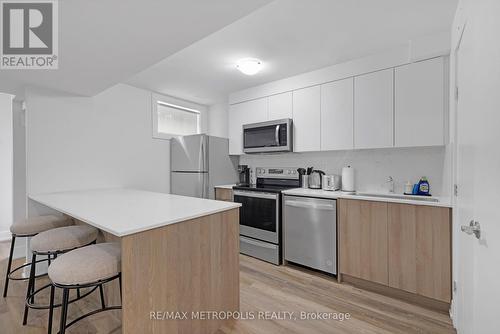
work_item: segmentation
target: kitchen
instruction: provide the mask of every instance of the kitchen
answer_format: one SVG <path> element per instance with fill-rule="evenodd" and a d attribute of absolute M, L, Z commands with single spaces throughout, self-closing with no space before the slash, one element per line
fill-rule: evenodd
<path fill-rule="evenodd" d="M 494 303 L 500 296 L 495 284 L 498 231 L 491 206 L 498 180 L 489 176 L 499 165 L 491 150 L 498 137 L 482 128 L 496 127 L 495 75 L 499 65 L 483 55 L 499 52 L 494 33 L 500 8 L 493 1 L 369 1 L 319 0 L 313 3 L 286 0 L 245 2 L 150 1 L 125 8 L 115 30 L 106 25 L 117 1 L 95 5 L 48 0 L 58 17 L 52 31 L 59 39 L 58 69 L 0 69 L 2 144 L 0 255 L 3 298 L 0 303 L 0 322 L 8 333 L 82 332 L 213 333 L 494 333 Z M 23 7 L 4 0 L 1 8 L 14 20 Z M 177 33 L 183 22 L 193 22 L 182 35 Z M 94 15 L 94 28 L 83 18 Z M 47 35 L 32 31 L 43 43 Z M 13 31 L 5 45 L 13 48 Z M 138 19 L 142 28 L 126 25 Z"/>

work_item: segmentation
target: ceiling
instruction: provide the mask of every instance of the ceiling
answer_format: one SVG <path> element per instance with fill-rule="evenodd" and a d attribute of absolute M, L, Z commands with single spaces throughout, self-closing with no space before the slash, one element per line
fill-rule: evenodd
<path fill-rule="evenodd" d="M 276 0 L 163 60 L 129 79 L 128 84 L 204 104 L 211 104 L 227 100 L 229 93 L 323 67 L 370 55 L 391 48 L 407 45 L 409 40 L 413 38 L 450 30 L 458 0 L 316 0 L 312 1 L 296 0 Z M 252 77 L 241 74 L 234 68 L 236 60 L 246 57 L 257 57 L 264 61 L 265 67 L 260 73 Z"/>
<path fill-rule="evenodd" d="M 43 87 L 81 95 L 91 96 L 139 72 L 246 15 L 271 0 L 149 0 L 88 0 L 84 1 L 59 1 L 59 70 L 0 70 L 0 91 L 17 95 L 22 94 L 25 86 L 30 85 Z"/>

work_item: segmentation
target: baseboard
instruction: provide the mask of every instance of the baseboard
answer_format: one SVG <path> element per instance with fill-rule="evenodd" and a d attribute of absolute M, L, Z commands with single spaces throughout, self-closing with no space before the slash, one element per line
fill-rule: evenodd
<path fill-rule="evenodd" d="M 406 301 L 417 305 L 444 313 L 449 313 L 450 307 L 450 303 L 448 303 L 434 299 L 393 288 L 387 286 L 372 282 L 357 278 L 344 274 L 341 275 L 341 280 L 354 286 L 391 297 Z"/>
<path fill-rule="evenodd" d="M 10 230 L 3 230 L 5 231 L 0 231 L 0 242 L 7 241 L 9 241 L 11 238 L 11 234 Z"/>
<path fill-rule="evenodd" d="M 22 258 L 26 257 L 27 251 L 27 247 L 26 238 L 17 238 L 16 240 L 16 244 L 14 249 L 13 256 L 14 259 L 18 258 Z M 12 237 L 11 233 L 8 229 L 7 231 L 0 231 L 0 242 L 10 242 Z"/>

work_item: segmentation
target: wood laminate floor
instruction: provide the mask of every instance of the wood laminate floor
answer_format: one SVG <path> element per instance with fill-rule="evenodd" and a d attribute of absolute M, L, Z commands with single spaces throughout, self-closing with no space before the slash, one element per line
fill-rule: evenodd
<path fill-rule="evenodd" d="M 334 278 L 297 268 L 285 266 L 278 267 L 246 256 L 240 256 L 241 311 L 247 318 L 256 317 L 254 320 L 237 320 L 220 329 L 217 334 L 260 334 L 271 333 L 275 334 L 288 333 L 306 334 L 315 333 L 397 333 L 403 334 L 420 333 L 432 333 L 441 334 L 456 333 L 447 314 L 437 312 L 374 293 L 365 291 L 346 284 L 338 284 Z M 28 326 L 21 326 L 25 286 L 25 282 L 11 282 L 8 298 L 0 298 L 0 333 L 26 333 L 41 334 L 46 333 L 46 323 L 47 311 L 31 310 Z M 93 316 L 77 324 L 66 332 L 73 333 L 117 334 L 121 332 L 119 311 L 112 311 Z M 96 306 L 95 299 L 88 299 L 71 305 L 69 309 L 69 320 Z M 0 285 L 3 291 L 4 277 L 9 247 L 8 243 L 0 243 Z M 311 317 L 319 313 L 323 316 L 337 317 L 349 313 L 350 319 L 341 321 L 333 319 L 319 320 L 301 320 L 301 315 L 307 314 Z M 59 317 L 59 312 L 55 311 L 55 322 Z M 263 316 L 270 318 L 266 320 L 258 318 Z"/>

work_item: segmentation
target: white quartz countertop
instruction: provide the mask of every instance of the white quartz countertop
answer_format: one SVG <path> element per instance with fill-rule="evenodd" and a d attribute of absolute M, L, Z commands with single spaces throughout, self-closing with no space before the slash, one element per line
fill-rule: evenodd
<path fill-rule="evenodd" d="M 232 191 L 233 186 L 237 185 L 235 184 L 230 184 L 226 185 L 218 185 L 214 187 L 216 188 L 227 189 L 231 189 Z"/>
<path fill-rule="evenodd" d="M 104 189 L 96 190 L 75 191 L 29 195 L 30 199 L 107 232 L 120 237 L 212 214 L 240 207 L 239 203 L 226 202 L 153 192 L 130 189 Z"/>
<path fill-rule="evenodd" d="M 416 200 L 409 197 L 406 199 L 386 197 L 379 197 L 367 195 L 357 195 L 341 192 L 343 191 L 330 191 L 302 188 L 297 188 L 288 190 L 282 192 L 283 194 L 307 197 L 323 198 L 332 199 L 351 199 L 375 201 L 388 202 L 395 203 L 430 206 L 443 207 L 451 207 L 451 200 L 447 198 L 431 197 L 432 198 L 437 199 L 437 201 Z M 383 195 L 381 192 L 379 195 Z"/>

